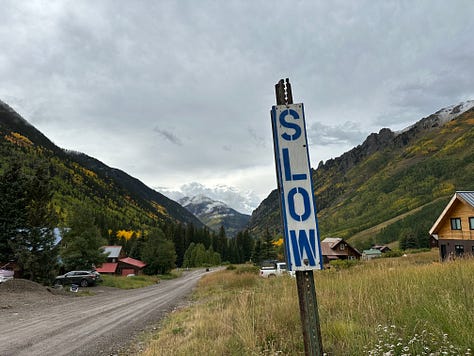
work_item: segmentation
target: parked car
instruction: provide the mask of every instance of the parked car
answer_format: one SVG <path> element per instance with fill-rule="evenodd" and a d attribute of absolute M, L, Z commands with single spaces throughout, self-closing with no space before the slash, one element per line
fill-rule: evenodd
<path fill-rule="evenodd" d="M 90 285 L 94 285 L 102 280 L 99 272 L 95 271 L 70 271 L 63 275 L 58 276 L 55 278 L 54 285 L 59 285 L 76 284 L 82 287 L 86 287 Z"/>
<path fill-rule="evenodd" d="M 259 275 L 264 278 L 270 278 L 283 275 L 285 274 L 289 274 L 291 276 L 295 276 L 294 271 L 288 271 L 287 268 L 286 263 L 282 262 L 274 261 L 264 261 L 264 262 L 261 267 Z"/>

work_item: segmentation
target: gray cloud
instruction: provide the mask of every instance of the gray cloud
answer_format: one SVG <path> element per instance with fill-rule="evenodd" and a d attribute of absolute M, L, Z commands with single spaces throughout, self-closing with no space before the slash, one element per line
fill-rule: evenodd
<path fill-rule="evenodd" d="M 362 131 L 357 123 L 347 121 L 345 123 L 332 126 L 323 124 L 318 122 L 313 123 L 308 129 L 308 137 L 310 145 L 312 144 L 317 145 L 336 145 L 345 144 L 355 146 L 361 143 L 368 134 L 368 133 Z"/>
<path fill-rule="evenodd" d="M 311 156 L 320 161 L 335 157 L 363 141 L 366 135 L 383 127 L 401 129 L 445 106 L 473 98 L 472 80 L 474 73 L 472 43 L 474 4 L 471 0 L 446 1 L 335 1 L 280 1 L 277 6 L 269 2 L 231 1 L 218 4 L 212 1 L 159 2 L 114 0 L 94 1 L 26 1 L 4 0 L 0 14 L 0 80 L 0 97 L 61 147 L 84 152 L 141 179 L 148 185 L 178 188 L 190 182 L 198 182 L 206 186 L 231 185 L 242 192 L 253 188 L 261 200 L 275 187 L 269 108 L 275 103 L 274 84 L 281 78 L 289 77 L 292 83 L 295 102 L 304 102 L 311 146 Z"/>
<path fill-rule="evenodd" d="M 152 130 L 159 134 L 159 136 L 160 136 L 166 140 L 176 145 L 180 146 L 182 145 L 182 141 L 181 140 L 177 135 L 170 131 L 162 129 L 160 129 L 157 127 L 156 127 Z"/>

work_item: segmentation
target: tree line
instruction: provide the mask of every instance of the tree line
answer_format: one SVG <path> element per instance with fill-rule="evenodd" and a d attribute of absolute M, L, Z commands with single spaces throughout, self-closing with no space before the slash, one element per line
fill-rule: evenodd
<path fill-rule="evenodd" d="M 251 261 L 257 264 L 266 259 L 282 258 L 282 249 L 274 244 L 275 237 L 267 231 L 260 237 L 252 236 L 248 230 L 241 231 L 233 238 L 228 238 L 222 226 L 217 233 L 206 227 L 197 229 L 193 224 L 169 223 L 151 225 L 127 226 L 133 232 L 126 238 L 117 231 L 126 227 L 115 224 L 112 229 L 105 209 L 91 208 L 85 203 L 78 200 L 66 210 L 53 204 L 54 189 L 52 175 L 54 171 L 49 162 L 44 160 L 32 161 L 27 167 L 13 160 L 0 166 L 0 264 L 14 262 L 21 272 L 22 277 L 46 284 L 50 283 L 59 272 L 80 269 L 90 269 L 105 262 L 107 258 L 101 247 L 107 245 L 121 245 L 127 256 L 141 260 L 147 264 L 144 272 L 148 274 L 164 274 L 176 267 L 196 267 L 217 265 L 223 263 L 241 263 Z M 57 235 L 58 226 L 60 231 L 61 242 Z"/>

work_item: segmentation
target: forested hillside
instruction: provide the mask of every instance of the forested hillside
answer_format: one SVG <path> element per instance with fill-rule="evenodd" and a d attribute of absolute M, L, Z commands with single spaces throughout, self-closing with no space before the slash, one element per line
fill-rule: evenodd
<path fill-rule="evenodd" d="M 176 202 L 153 190 L 121 170 L 109 167 L 98 160 L 78 152 L 66 151 L 58 147 L 6 104 L 0 101 L 0 264 L 15 262 L 20 266 L 23 276 L 46 283 L 59 269 L 57 255 L 61 256 L 66 269 L 90 268 L 92 264 L 103 263 L 103 256 L 97 256 L 97 246 L 116 244 L 124 246 L 125 253 L 130 257 L 144 260 L 148 265 L 146 273 L 156 273 L 166 271 L 176 266 L 189 266 L 219 263 L 223 260 L 239 262 L 244 258 L 249 259 L 253 244 L 248 233 L 239 233 L 235 239 L 229 240 L 223 228 L 218 232 L 212 232 L 194 215 Z M 56 226 L 64 229 L 64 237 L 69 243 L 58 246 L 53 231 Z"/>
<path fill-rule="evenodd" d="M 428 230 L 441 212 L 443 207 L 456 190 L 474 190 L 474 110 L 472 101 L 444 109 L 423 119 L 404 131 L 395 133 L 388 129 L 383 129 L 377 134 L 372 134 L 360 145 L 339 157 L 320 164 L 317 169 L 312 171 L 321 237 L 343 237 L 360 248 L 365 248 L 374 243 L 387 243 L 399 240 L 402 247 L 428 247 Z M 281 230 L 278 198 L 275 190 L 269 196 L 253 214 L 250 223 L 250 231 L 258 231 L 264 226 L 269 226 L 278 234 Z M 363 232 L 375 227 L 369 234 Z M 463 113 L 463 108 L 468 110 Z"/>
<path fill-rule="evenodd" d="M 143 225 L 165 224 L 171 222 L 192 223 L 198 227 L 203 227 L 202 223 L 185 209 L 178 204 L 146 186 L 140 181 L 117 169 L 111 168 L 97 160 L 81 153 L 66 151 L 54 145 L 51 141 L 5 104 L 1 104 L 0 109 L 0 144 L 2 169 L 10 162 L 22 162 L 22 166 L 27 170 L 38 162 L 42 162 L 48 165 L 55 192 L 53 202 L 62 221 L 66 216 L 71 204 L 79 202 L 86 204 L 93 210 L 109 229 L 136 229 Z"/>

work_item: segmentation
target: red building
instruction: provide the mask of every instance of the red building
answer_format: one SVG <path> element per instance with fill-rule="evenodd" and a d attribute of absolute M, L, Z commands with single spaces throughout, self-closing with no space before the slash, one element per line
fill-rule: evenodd
<path fill-rule="evenodd" d="M 136 275 L 141 274 L 143 269 L 147 265 L 144 262 L 130 257 L 126 257 L 121 246 L 104 246 L 103 248 L 105 253 L 108 253 L 108 258 L 107 262 L 95 269 L 102 274 L 112 274 L 126 276 L 132 274 Z"/>

